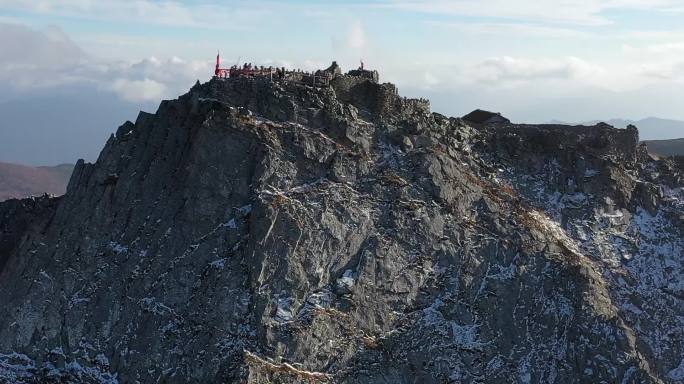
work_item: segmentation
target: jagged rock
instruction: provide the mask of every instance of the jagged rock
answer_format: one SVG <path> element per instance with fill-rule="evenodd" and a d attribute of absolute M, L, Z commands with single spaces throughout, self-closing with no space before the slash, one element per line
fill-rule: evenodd
<path fill-rule="evenodd" d="M 507 123 L 511 121 L 504 117 L 499 113 L 492 112 L 479 109 L 477 109 L 462 117 L 462 119 L 470 123 L 479 124 L 488 124 Z"/>
<path fill-rule="evenodd" d="M 355 77 L 367 79 L 375 83 L 379 83 L 379 73 L 375 70 L 369 70 L 361 69 L 362 68 L 355 70 L 351 70 L 346 74 L 350 77 Z"/>
<path fill-rule="evenodd" d="M 586 127 L 517 125 L 501 120 L 489 127 L 430 113 L 428 101 L 401 98 L 393 85 L 350 74 L 337 76 L 323 87 L 258 78 L 214 79 L 173 100 L 163 101 L 155 114 L 141 113 L 134 123 L 126 122 L 109 140 L 95 164 L 78 161 L 64 198 L 0 203 L 0 241 L 5 267 L 0 269 L 0 378 L 10 382 L 180 383 L 195 382 L 295 383 L 306 382 L 375 383 L 648 383 L 681 382 L 684 347 L 684 282 L 682 227 L 684 196 L 679 162 L 639 156 L 638 132 L 601 125 Z"/>
<path fill-rule="evenodd" d="M 324 72 L 329 74 L 333 77 L 337 76 L 342 74 L 342 71 L 340 67 L 337 63 L 336 61 L 333 61 L 331 65 L 322 72 Z"/>
<path fill-rule="evenodd" d="M 639 182 L 637 184 L 636 195 L 638 200 L 637 203 L 638 204 L 645 209 L 652 215 L 657 215 L 663 196 L 662 186 L 647 182 Z"/>
<path fill-rule="evenodd" d="M 33 197 L 20 200 L 16 199 L 11 199 L 0 203 L 0 273 L 2 273 L 3 268 L 20 243 L 23 238 L 27 238 L 36 233 L 39 233 L 55 212 L 59 198 L 46 195 L 40 197 Z"/>

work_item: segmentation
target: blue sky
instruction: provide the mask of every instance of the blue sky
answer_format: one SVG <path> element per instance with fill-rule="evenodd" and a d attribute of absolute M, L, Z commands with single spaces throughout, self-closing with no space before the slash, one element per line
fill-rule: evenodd
<path fill-rule="evenodd" d="M 237 60 L 310 69 L 326 66 L 335 59 L 345 68 L 355 67 L 362 58 L 367 66 L 379 69 L 383 80 L 397 83 L 404 95 L 430 97 L 435 111 L 450 115 L 462 115 L 477 107 L 499 111 L 517 122 L 544 122 L 554 119 L 574 122 L 619 117 L 633 119 L 654 116 L 684 120 L 684 108 L 680 107 L 684 89 L 684 0 L 473 0 L 283 1 L 45 0 L 0 0 L 0 84 L 5 90 L 0 101 L 66 93 L 70 88 L 89 89 L 145 108 L 182 93 L 198 79 L 205 81 L 211 76 L 215 51 L 220 50 L 227 64 Z"/>

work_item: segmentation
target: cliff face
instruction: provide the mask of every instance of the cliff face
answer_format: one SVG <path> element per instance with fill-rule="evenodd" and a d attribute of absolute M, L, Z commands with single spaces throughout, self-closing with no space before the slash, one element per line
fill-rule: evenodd
<path fill-rule="evenodd" d="M 428 102 L 401 98 L 393 86 L 344 77 L 324 89 L 255 79 L 211 80 L 173 101 L 164 101 L 155 115 L 141 113 L 135 123 L 126 122 L 108 142 L 95 164 L 78 163 L 65 196 L 35 216 L 2 251 L 6 261 L 0 271 L 0 377 L 9 382 L 177 383 L 196 382 L 296 383 L 305 382 L 378 383 L 510 382 L 533 383 L 675 383 L 684 381 L 682 232 L 684 224 L 681 165 L 649 158 L 638 144 L 637 131 L 607 127 L 520 126 L 507 123 L 477 126 L 429 112 Z M 0 215 L 3 227 L 14 227 L 13 216 Z"/>

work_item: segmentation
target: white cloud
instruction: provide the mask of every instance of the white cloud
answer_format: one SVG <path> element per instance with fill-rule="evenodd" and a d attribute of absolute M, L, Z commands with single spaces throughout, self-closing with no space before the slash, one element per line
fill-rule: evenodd
<path fill-rule="evenodd" d="M 629 44 L 623 45 L 623 49 L 626 53 L 638 55 L 663 55 L 670 56 L 674 55 L 681 56 L 684 52 L 684 41 L 678 41 L 676 42 L 667 42 L 654 44 L 650 44 L 645 46 L 637 46 Z"/>
<path fill-rule="evenodd" d="M 680 29 L 674 30 L 670 29 L 666 30 L 660 30 L 637 29 L 624 32 L 621 37 L 630 40 L 644 41 L 663 40 L 663 39 L 668 40 L 678 39 L 680 40 L 684 38 L 684 32 Z"/>
<path fill-rule="evenodd" d="M 569 38 L 586 37 L 590 35 L 589 33 L 569 28 L 554 26 L 547 26 L 535 24 L 515 23 L 489 22 L 463 22 L 429 21 L 428 24 L 444 30 L 475 35 L 487 35 L 510 36 L 554 38 Z"/>
<path fill-rule="evenodd" d="M 575 0 L 571 1 L 557 0 L 519 0 L 515 1 L 505 0 L 395 0 L 382 3 L 381 7 L 389 7 L 409 11 L 445 15 L 453 15 L 473 17 L 500 18 L 529 21 L 573 24 L 578 25 L 605 25 L 613 22 L 604 15 L 605 11 L 615 9 L 644 9 L 668 12 L 681 12 L 680 0 Z"/>
<path fill-rule="evenodd" d="M 112 91 L 124 99 L 131 101 L 148 101 L 174 97 L 186 91 L 197 80 L 207 80 L 212 74 L 212 64 L 211 60 L 201 61 L 186 61 L 176 57 L 162 60 L 152 57 L 137 61 L 129 62 L 99 59 L 86 54 L 60 29 L 53 27 L 40 31 L 21 26 L 0 23 L 0 33 L 3 37 L 0 41 L 0 86 L 7 90 L 20 93 L 69 85 L 82 85 Z"/>
<path fill-rule="evenodd" d="M 113 92 L 123 100 L 137 102 L 158 101 L 162 99 L 174 98 L 186 92 L 197 80 L 206 81 L 213 75 L 213 58 L 206 60 L 185 60 L 176 56 L 164 60 L 153 56 L 138 60 L 127 61 L 97 58 L 85 53 L 62 31 L 54 26 L 44 30 L 36 30 L 23 26 L 4 24 L 0 23 L 0 34 L 8 39 L 0 39 L 0 85 L 10 93 L 23 93 L 74 85 L 91 87 L 95 89 Z M 288 68 L 298 68 L 309 71 L 324 68 L 331 64 L 318 60 L 303 59 L 295 62 L 286 60 L 269 59 L 259 62 L 264 65 L 284 66 Z"/>
<path fill-rule="evenodd" d="M 425 71 L 423 75 L 423 80 L 426 88 L 430 88 L 440 83 L 440 80 L 432 73 L 428 71 Z"/>
<path fill-rule="evenodd" d="M 258 2 L 242 1 L 229 2 L 207 1 L 186 3 L 169 0 L 62 0 L 58 1 L 46 0 L 0 0 L 0 8 L 10 10 L 55 16 L 76 17 L 93 20 L 113 20 L 182 27 L 193 27 L 213 29 L 257 29 L 260 21 L 267 21 L 284 12 L 288 11 L 312 17 L 330 17 L 340 10 L 349 10 L 350 4 L 335 8 L 335 4 L 321 3 L 292 3 L 269 1 Z M 585 25 L 602 25 L 612 23 L 604 14 L 607 10 L 623 9 L 652 10 L 673 13 L 684 12 L 681 0 L 515 0 L 385 0 L 378 3 L 353 4 L 357 9 L 380 8 L 389 8 L 434 14 L 567 23 Z"/>
<path fill-rule="evenodd" d="M 468 74 L 478 82 L 493 84 L 505 84 L 553 79 L 568 80 L 585 78 L 604 72 L 602 68 L 575 57 L 570 57 L 558 59 L 528 59 L 505 56 L 491 58 L 483 61 L 468 70 Z"/>
<path fill-rule="evenodd" d="M 636 45 L 626 44 L 623 47 L 623 51 L 636 68 L 635 75 L 651 81 L 668 81 L 684 79 L 684 61 L 681 60 L 684 53 L 684 40 L 676 41 L 664 41 L 656 43 Z"/>
<path fill-rule="evenodd" d="M 302 69 L 306 70 L 307 71 L 313 71 L 324 68 L 328 67 L 330 64 L 326 64 L 320 61 L 306 59 L 302 61 Z"/>
<path fill-rule="evenodd" d="M 643 65 L 640 72 L 640 75 L 658 80 L 673 81 L 684 79 L 684 61 L 672 61 L 674 62 L 656 63 Z"/>
<path fill-rule="evenodd" d="M 374 60 L 377 56 L 377 51 L 368 47 L 372 43 L 367 34 L 363 22 L 358 19 L 346 20 L 345 27 L 333 32 L 336 33 L 331 36 L 331 43 L 332 55 L 331 59 L 337 61 L 343 69 L 348 66 L 355 68 L 359 66 L 361 60 L 365 63 L 372 62 L 381 62 L 378 60 Z M 329 61 L 320 59 L 315 62 L 323 64 L 317 68 L 325 68 L 331 65 Z"/>
<path fill-rule="evenodd" d="M 455 64 L 426 61 L 403 67 L 395 67 L 383 74 L 385 79 L 393 79 L 402 87 L 440 92 L 469 89 L 474 87 L 494 93 L 504 90 L 513 90 L 534 87 L 542 94 L 552 97 L 586 88 L 586 98 L 594 97 L 598 90 L 609 92 L 630 92 L 649 85 L 655 85 L 663 79 L 646 75 L 643 64 L 636 63 L 593 61 L 577 57 L 556 57 L 552 56 L 539 58 L 522 56 L 499 56 L 477 61 Z M 666 73 L 676 72 L 674 69 Z"/>
<path fill-rule="evenodd" d="M 255 21 L 259 19 L 266 19 L 268 15 L 273 13 L 278 6 L 274 4 L 270 6 L 247 3 L 241 4 L 212 4 L 208 2 L 185 4 L 175 1 L 129 0 L 62 0 L 58 1 L 46 0 L 25 1 L 21 0 L 0 0 L 0 9 L 5 9 L 53 16 L 68 17 L 98 21 L 118 21 L 167 26 L 201 28 L 227 30 L 240 30 L 256 28 Z"/>
<path fill-rule="evenodd" d="M 167 93 L 167 87 L 163 84 L 145 77 L 143 80 L 132 80 L 121 78 L 114 80 L 111 84 L 111 89 L 121 96 L 124 100 L 137 102 L 140 101 L 157 101 L 163 98 Z"/>
<path fill-rule="evenodd" d="M 347 39 L 347 44 L 349 48 L 356 49 L 364 49 L 366 46 L 366 37 L 365 32 L 363 26 L 361 22 L 357 20 L 352 25 L 349 31 Z"/>
<path fill-rule="evenodd" d="M 76 65 L 86 59 L 87 55 L 59 29 L 55 27 L 49 27 L 42 31 L 37 31 L 18 24 L 0 23 L 0 68 L 5 68 L 20 65 L 40 66 L 55 65 L 59 66 Z"/>

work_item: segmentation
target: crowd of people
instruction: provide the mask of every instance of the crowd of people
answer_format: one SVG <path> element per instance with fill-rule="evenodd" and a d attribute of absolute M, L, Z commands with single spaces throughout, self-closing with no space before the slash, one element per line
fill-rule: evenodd
<path fill-rule="evenodd" d="M 300 69 L 292 70 L 286 70 L 285 67 L 261 66 L 257 66 L 250 63 L 246 63 L 241 66 L 234 65 L 228 69 L 228 77 L 265 77 L 267 76 L 275 80 L 292 80 L 304 82 L 310 82 L 316 86 L 316 83 L 321 81 L 326 82 L 333 78 L 333 74 L 323 70 L 318 70 L 314 72 L 304 71 Z"/>

